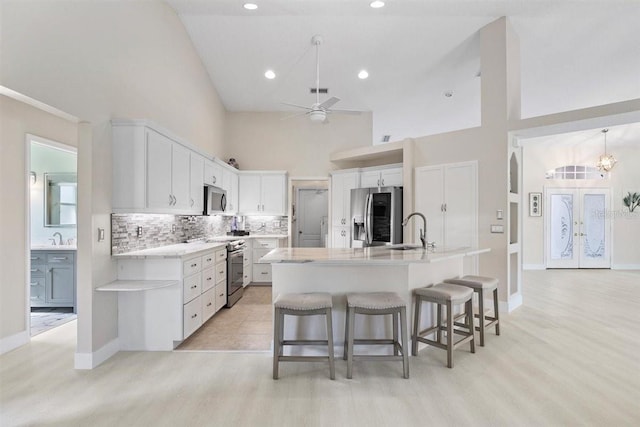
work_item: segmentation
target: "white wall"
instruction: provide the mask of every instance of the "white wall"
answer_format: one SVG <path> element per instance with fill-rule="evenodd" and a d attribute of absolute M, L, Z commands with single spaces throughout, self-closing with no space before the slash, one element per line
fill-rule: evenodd
<path fill-rule="evenodd" d="M 568 165 L 585 165 L 594 166 L 598 158 L 604 151 L 604 140 L 600 129 L 523 140 L 523 193 L 525 197 L 525 204 L 523 212 L 523 265 L 538 269 L 544 265 L 544 217 L 528 217 L 528 193 L 533 192 L 543 192 L 545 187 L 608 187 L 612 189 L 611 194 L 612 205 L 609 214 L 612 219 L 612 267 L 624 268 L 634 266 L 640 269 L 640 247 L 637 243 L 637 238 L 640 234 L 640 212 L 629 213 L 627 208 L 623 206 L 622 199 L 627 192 L 640 192 L 640 147 L 637 142 L 640 138 L 640 125 L 610 127 L 607 135 L 608 149 L 619 161 L 611 172 L 609 180 L 545 180 L 545 171 Z"/>
<path fill-rule="evenodd" d="M 150 119 L 208 153 L 218 155 L 222 152 L 225 110 L 181 22 L 172 9 L 162 2 L 132 1 L 84 2 L 56 1 L 3 2 L 0 44 L 2 55 L 0 70 L 3 85 L 91 122 L 89 129 L 82 126 L 78 154 L 79 204 L 80 215 L 78 229 L 78 286 L 79 316 L 78 351 L 89 365 L 95 363 L 92 354 L 107 346 L 111 349 L 117 337 L 117 312 L 115 297 L 92 292 L 93 288 L 115 278 L 114 264 L 111 259 L 109 240 L 96 242 L 97 228 L 103 228 L 110 236 L 111 188 L 111 134 L 109 120 L 113 118 L 141 118 Z"/>

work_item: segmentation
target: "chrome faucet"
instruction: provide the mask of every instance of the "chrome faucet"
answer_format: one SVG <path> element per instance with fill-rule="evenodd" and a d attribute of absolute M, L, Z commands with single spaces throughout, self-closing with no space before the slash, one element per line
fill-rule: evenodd
<path fill-rule="evenodd" d="M 56 235 L 60 238 L 59 239 L 58 245 L 64 245 L 62 238 L 62 236 L 60 232 L 55 232 L 53 235 L 54 239 Z"/>
<path fill-rule="evenodd" d="M 409 219 L 414 216 L 419 216 L 422 218 L 424 225 L 424 229 L 420 229 L 419 231 L 420 241 L 421 239 L 423 249 L 426 249 L 427 247 L 426 233 L 427 225 L 425 216 L 421 213 L 417 212 L 414 212 L 410 214 L 402 221 L 402 226 L 405 227 L 408 223 Z"/>

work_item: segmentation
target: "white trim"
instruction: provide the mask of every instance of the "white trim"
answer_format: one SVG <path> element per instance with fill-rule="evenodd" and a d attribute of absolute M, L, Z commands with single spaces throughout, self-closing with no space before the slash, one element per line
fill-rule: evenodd
<path fill-rule="evenodd" d="M 522 294 L 518 293 L 509 297 L 509 301 L 506 302 L 502 301 L 499 302 L 499 309 L 500 313 L 510 313 L 522 305 L 523 301 Z"/>
<path fill-rule="evenodd" d="M 611 267 L 612 270 L 640 270 L 640 264 L 613 264 Z"/>
<path fill-rule="evenodd" d="M 522 264 L 523 270 L 546 270 L 545 264 Z"/>
<path fill-rule="evenodd" d="M 4 338 L 0 339 L 0 355 L 8 352 L 26 344 L 30 343 L 30 336 L 27 330 L 18 333 Z"/>
<path fill-rule="evenodd" d="M 89 353 L 82 353 L 76 352 L 74 358 L 74 369 L 93 369 L 114 355 L 119 352 L 120 347 L 118 338 L 114 339 L 96 351 Z"/>
<path fill-rule="evenodd" d="M 0 85 L 0 94 L 26 104 L 53 115 L 74 123 L 79 123 L 80 119 L 70 114 L 37 100 L 8 88 Z"/>
<path fill-rule="evenodd" d="M 56 149 L 62 151 L 76 155 L 77 155 L 77 147 L 72 146 L 67 144 L 48 139 L 34 134 L 26 133 L 27 140 L 36 144 L 50 148 Z"/>

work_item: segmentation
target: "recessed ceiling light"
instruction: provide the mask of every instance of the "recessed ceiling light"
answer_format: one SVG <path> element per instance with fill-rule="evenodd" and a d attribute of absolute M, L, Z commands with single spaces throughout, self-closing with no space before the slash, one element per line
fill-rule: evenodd
<path fill-rule="evenodd" d="M 445 97 L 449 98 L 453 96 L 453 91 L 449 90 L 450 91 L 445 91 L 444 94 Z"/>
<path fill-rule="evenodd" d="M 370 3 L 370 7 L 375 8 L 380 8 L 384 7 L 385 4 L 384 1 L 377 0 Z"/>
<path fill-rule="evenodd" d="M 276 76 L 275 72 L 272 70 L 267 70 L 264 74 L 264 76 L 268 79 L 274 79 Z"/>
<path fill-rule="evenodd" d="M 361 79 L 367 79 L 369 75 L 369 74 L 366 70 L 362 70 L 358 73 L 358 77 Z"/>
<path fill-rule="evenodd" d="M 246 3 L 242 6 L 246 9 L 249 10 L 256 10 L 258 8 L 257 4 L 251 3 Z"/>

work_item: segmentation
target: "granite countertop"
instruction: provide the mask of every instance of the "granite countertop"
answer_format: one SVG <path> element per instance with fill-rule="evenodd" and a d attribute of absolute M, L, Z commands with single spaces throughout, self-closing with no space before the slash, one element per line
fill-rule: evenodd
<path fill-rule="evenodd" d="M 200 252 L 223 248 L 227 245 L 222 242 L 202 243 L 204 242 L 195 242 L 193 243 L 182 243 L 165 246 L 154 248 L 135 251 L 113 255 L 114 258 L 122 259 L 131 258 L 177 258 L 182 257 Z"/>
<path fill-rule="evenodd" d="M 237 236 L 232 236 L 226 235 L 207 238 L 207 241 L 212 242 L 230 241 L 239 240 L 243 240 L 263 238 L 269 238 L 284 239 L 288 238 L 288 235 L 276 234 L 263 234 L 265 235 L 251 234 L 253 235 Z"/>
<path fill-rule="evenodd" d="M 59 251 L 76 251 L 78 246 L 74 245 L 59 245 L 43 244 L 39 244 L 37 245 L 31 245 L 30 249 L 33 250 Z"/>
<path fill-rule="evenodd" d="M 369 247 L 367 248 L 282 248 L 274 249 L 260 259 L 259 263 L 304 263 L 327 264 L 396 264 L 421 263 L 430 263 L 489 252 L 490 248 L 438 248 L 434 250 L 425 250 L 419 247 L 407 250 L 394 250 L 387 247 Z"/>

